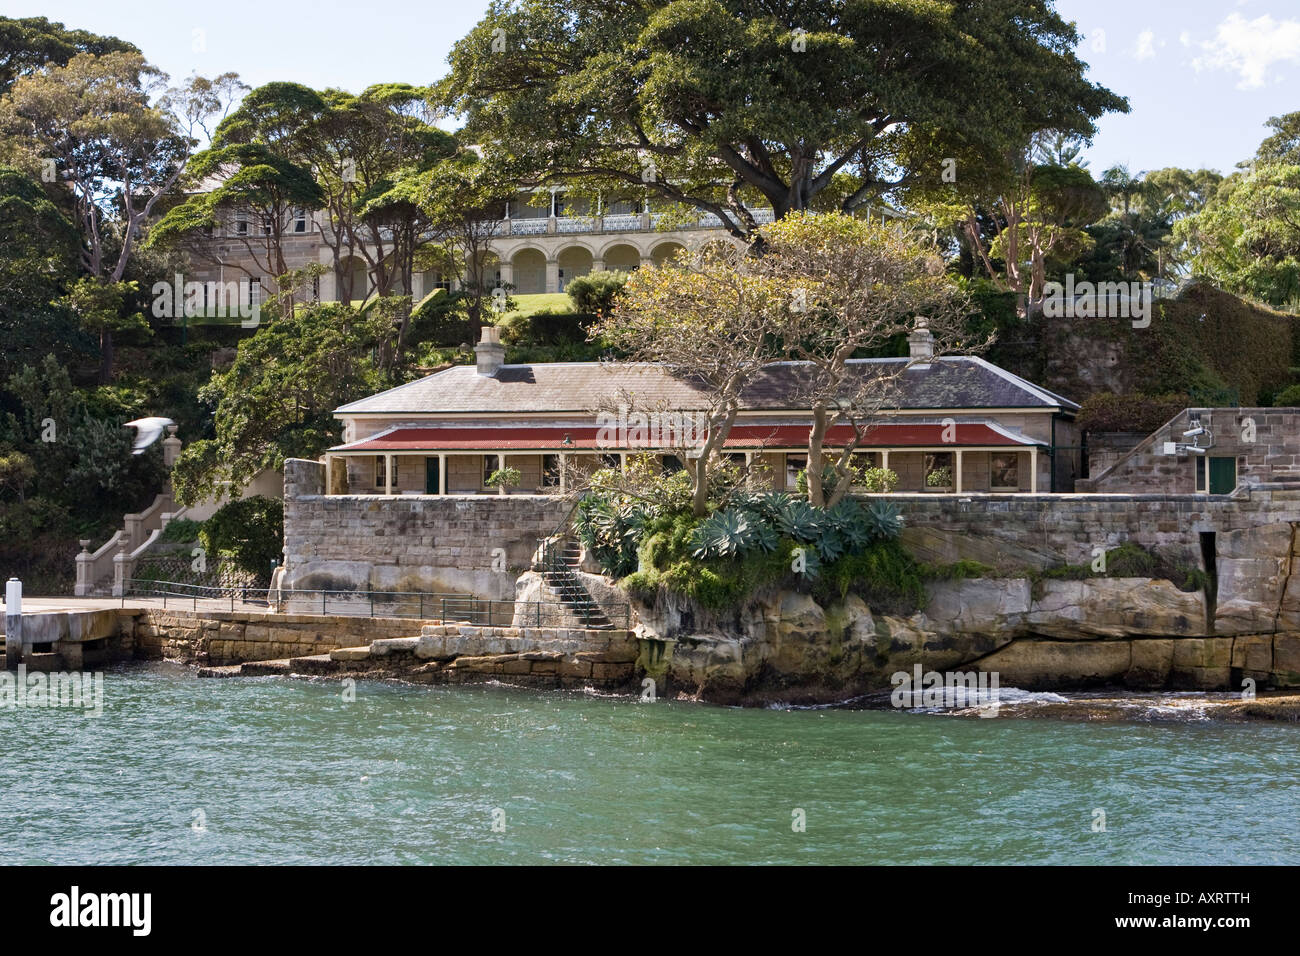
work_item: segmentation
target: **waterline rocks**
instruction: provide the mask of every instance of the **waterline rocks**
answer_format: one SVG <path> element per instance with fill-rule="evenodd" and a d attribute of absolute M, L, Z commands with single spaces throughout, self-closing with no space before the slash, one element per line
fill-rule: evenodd
<path fill-rule="evenodd" d="M 1219 634 L 1202 591 L 1181 591 L 1166 579 L 1097 577 L 1084 579 L 977 578 L 931 582 L 926 607 L 907 617 L 875 613 L 855 595 L 823 606 L 806 593 L 787 590 L 761 595 L 729 614 L 709 614 L 672 595 L 660 595 L 654 606 L 636 605 L 639 635 L 676 641 L 666 673 L 667 692 L 724 703 L 747 704 L 831 702 L 891 688 L 891 675 L 918 665 L 928 671 L 974 670 L 999 673 L 1003 685 L 1037 690 L 1118 686 L 1136 689 L 1240 690 L 1246 677 L 1261 687 L 1300 687 L 1300 632 Z M 1276 594 L 1286 590 L 1274 581 Z"/>

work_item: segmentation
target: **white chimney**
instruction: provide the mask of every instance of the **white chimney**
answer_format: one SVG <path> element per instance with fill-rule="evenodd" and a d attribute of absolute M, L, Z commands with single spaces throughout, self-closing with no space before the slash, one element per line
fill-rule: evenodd
<path fill-rule="evenodd" d="M 928 327 L 926 320 L 922 317 L 918 317 L 915 328 L 908 336 L 910 359 L 923 363 L 934 356 L 934 338 Z"/>
<path fill-rule="evenodd" d="M 477 374 L 485 376 L 493 376 L 504 364 L 505 349 L 500 340 L 498 327 L 486 323 L 482 328 L 481 342 L 475 346 L 477 365 Z"/>

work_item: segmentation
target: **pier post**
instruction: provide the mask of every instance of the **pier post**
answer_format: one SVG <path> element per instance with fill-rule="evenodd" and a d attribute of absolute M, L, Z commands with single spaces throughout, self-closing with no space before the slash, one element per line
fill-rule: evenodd
<path fill-rule="evenodd" d="M 6 586 L 5 609 L 6 607 L 5 635 L 6 669 L 13 670 L 17 669 L 22 653 L 22 582 L 15 577 L 8 580 Z"/>

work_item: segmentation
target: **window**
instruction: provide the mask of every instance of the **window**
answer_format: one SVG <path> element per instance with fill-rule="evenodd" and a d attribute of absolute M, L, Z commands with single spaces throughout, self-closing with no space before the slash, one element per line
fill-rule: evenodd
<path fill-rule="evenodd" d="M 483 486 L 487 487 L 488 480 L 492 474 L 500 468 L 498 455 L 483 455 L 483 471 L 482 480 Z"/>
<path fill-rule="evenodd" d="M 855 478 L 860 482 L 862 473 L 869 469 L 877 467 L 878 463 L 878 457 L 877 453 L 871 452 L 857 452 L 852 455 L 850 459 L 850 467 Z"/>
<path fill-rule="evenodd" d="M 306 210 L 303 208 L 299 208 L 294 211 L 293 232 L 298 233 L 306 233 L 307 218 Z"/>
<path fill-rule="evenodd" d="M 788 454 L 785 456 L 786 470 L 786 488 L 792 490 L 797 488 L 799 473 L 807 468 L 807 455 Z"/>
<path fill-rule="evenodd" d="M 244 236 L 248 235 L 248 231 L 249 224 L 246 214 L 241 213 L 237 215 L 235 226 L 236 235 L 240 236 Z"/>
<path fill-rule="evenodd" d="M 542 487 L 555 488 L 560 486 L 561 467 L 561 457 L 557 454 L 547 454 L 542 456 Z"/>
<path fill-rule="evenodd" d="M 953 487 L 953 454 L 948 452 L 934 453 L 925 455 L 925 482 L 927 489 L 949 489 Z"/>
<path fill-rule="evenodd" d="M 253 277 L 249 284 L 249 297 L 248 306 L 251 308 L 257 306 L 261 300 L 261 277 Z"/>
<path fill-rule="evenodd" d="M 662 475 L 668 476 L 684 470 L 684 466 L 678 455 L 664 455 L 662 458 Z"/>
<path fill-rule="evenodd" d="M 1194 456 L 1195 468 L 1195 491 L 1203 494 L 1206 490 L 1206 460 L 1204 456 Z"/>
<path fill-rule="evenodd" d="M 990 486 L 992 490 L 1019 490 L 1018 473 L 1018 467 L 1020 455 L 1016 453 L 992 454 L 990 461 Z"/>
<path fill-rule="evenodd" d="M 385 468 L 386 460 L 384 456 L 376 456 L 375 487 L 387 487 L 386 476 L 386 472 Z"/>

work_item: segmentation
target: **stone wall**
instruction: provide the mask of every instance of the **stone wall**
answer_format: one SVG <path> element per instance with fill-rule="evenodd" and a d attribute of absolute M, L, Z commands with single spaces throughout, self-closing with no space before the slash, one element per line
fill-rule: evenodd
<path fill-rule="evenodd" d="M 1090 478 L 1075 483 L 1079 492 L 1195 494 L 1197 459 L 1202 457 L 1186 453 L 1172 456 L 1162 453 L 1165 442 L 1187 443 L 1193 441 L 1182 434 L 1190 428 L 1190 413 L 1198 413 L 1202 425 L 1212 433 L 1212 443 L 1205 457 L 1232 457 L 1236 459 L 1238 484 L 1275 483 L 1300 479 L 1300 408 L 1220 408 L 1216 409 L 1187 409 L 1104 470 L 1092 467 Z"/>
<path fill-rule="evenodd" d="M 518 573 L 529 567 L 540 540 L 555 532 L 572 505 L 556 497 L 528 495 L 435 496 L 323 495 L 324 467 L 318 462 L 291 459 L 285 462 L 285 588 L 313 590 L 365 590 L 472 594 L 488 600 L 513 600 Z"/>
<path fill-rule="evenodd" d="M 1106 495 L 1092 494 L 1026 496 L 1015 494 L 971 496 L 891 495 L 905 517 L 904 543 L 926 560 L 955 561 L 965 557 L 996 565 L 1000 556 L 1013 563 L 1060 563 L 1090 563 L 1097 547 L 1112 549 L 1127 540 L 1198 566 L 1201 561 L 1200 532 L 1225 532 L 1300 519 L 1300 488 L 1257 486 L 1237 495 L 1171 494 Z"/>
<path fill-rule="evenodd" d="M 122 630 L 132 635 L 139 657 L 221 664 L 323 654 L 337 648 L 365 646 L 377 639 L 402 637 L 417 633 L 425 622 L 417 620 L 260 613 L 143 609 L 122 613 Z"/>

